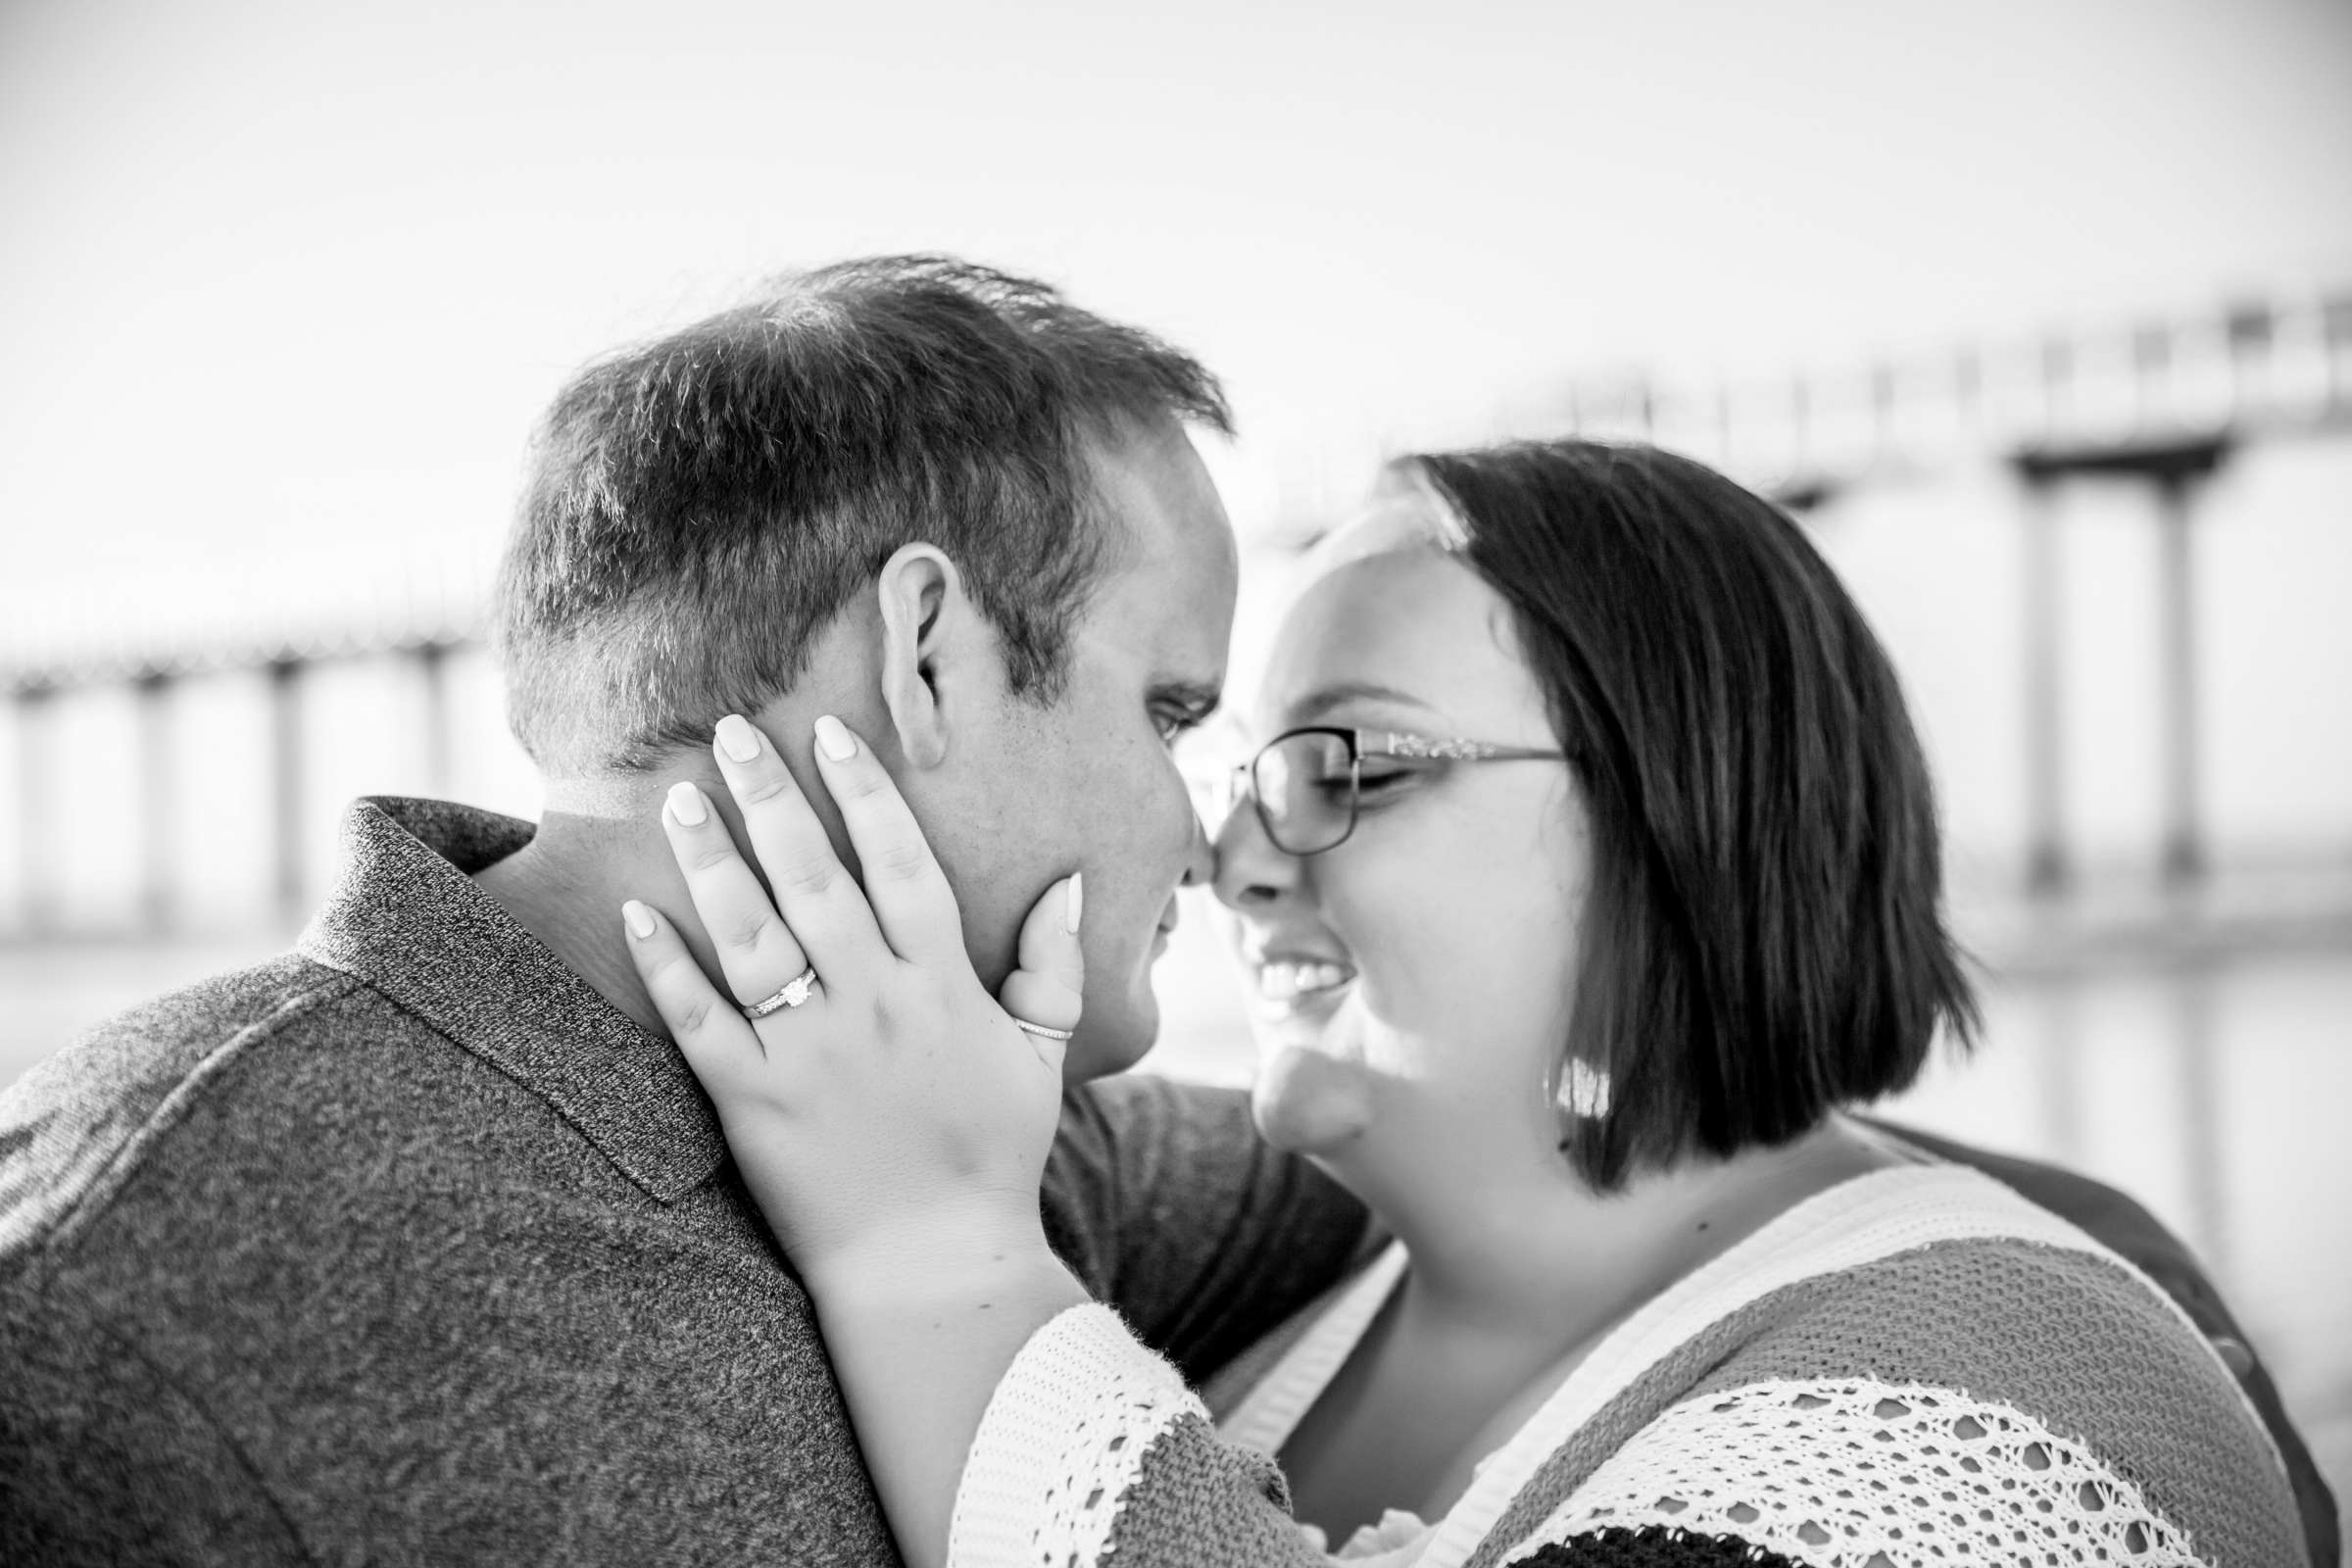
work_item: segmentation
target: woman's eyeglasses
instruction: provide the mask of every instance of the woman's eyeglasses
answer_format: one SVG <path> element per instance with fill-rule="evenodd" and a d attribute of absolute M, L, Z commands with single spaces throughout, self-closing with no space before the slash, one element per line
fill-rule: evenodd
<path fill-rule="evenodd" d="M 1249 760 L 1208 776 L 1204 809 L 1213 833 L 1247 793 L 1271 843 L 1286 854 L 1301 857 L 1323 853 L 1343 843 L 1355 828 L 1363 797 L 1401 784 L 1406 776 L 1452 764 L 1515 760 L 1565 760 L 1563 752 L 1389 731 L 1306 726 L 1274 737 Z M 1375 772 L 1367 777 L 1365 762 L 1375 763 Z"/>

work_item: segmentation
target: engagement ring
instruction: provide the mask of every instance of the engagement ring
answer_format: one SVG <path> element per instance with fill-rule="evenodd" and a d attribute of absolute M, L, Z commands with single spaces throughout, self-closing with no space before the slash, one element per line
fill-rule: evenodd
<path fill-rule="evenodd" d="M 812 964 L 799 976 L 760 1003 L 741 1008 L 747 1019 L 758 1020 L 785 1008 L 797 1007 L 808 1001 L 817 980 L 817 973 Z"/>

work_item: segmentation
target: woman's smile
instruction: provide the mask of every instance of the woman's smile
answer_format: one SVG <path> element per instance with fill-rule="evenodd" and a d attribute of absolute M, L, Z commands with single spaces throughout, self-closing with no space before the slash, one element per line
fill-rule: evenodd
<path fill-rule="evenodd" d="M 1251 960 L 1250 967 L 1255 979 L 1254 1003 L 1260 1014 L 1270 1020 L 1309 1017 L 1319 1021 L 1336 1009 L 1357 977 L 1355 969 L 1345 962 L 1309 955 L 1274 953 Z"/>

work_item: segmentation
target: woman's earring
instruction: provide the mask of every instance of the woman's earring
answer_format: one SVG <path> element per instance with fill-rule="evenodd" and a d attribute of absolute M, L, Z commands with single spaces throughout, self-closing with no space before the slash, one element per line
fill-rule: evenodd
<path fill-rule="evenodd" d="M 1572 1056 L 1566 1059 L 1552 1098 L 1555 1110 L 1567 1117 L 1582 1120 L 1595 1120 L 1607 1116 L 1610 1107 L 1611 1086 L 1609 1077 L 1581 1058 Z"/>

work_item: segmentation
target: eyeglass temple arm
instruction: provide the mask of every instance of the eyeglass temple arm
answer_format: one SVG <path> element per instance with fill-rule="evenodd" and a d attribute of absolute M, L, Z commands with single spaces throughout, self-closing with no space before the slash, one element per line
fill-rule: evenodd
<path fill-rule="evenodd" d="M 1358 752 L 1415 760 L 1466 761 L 1515 760 L 1565 760 L 1560 751 L 1496 745 L 1464 739 L 1450 738 L 1440 739 L 1395 732 L 1359 732 Z M 1366 746 L 1361 743 L 1377 737 L 1386 742 L 1380 746 Z"/>

